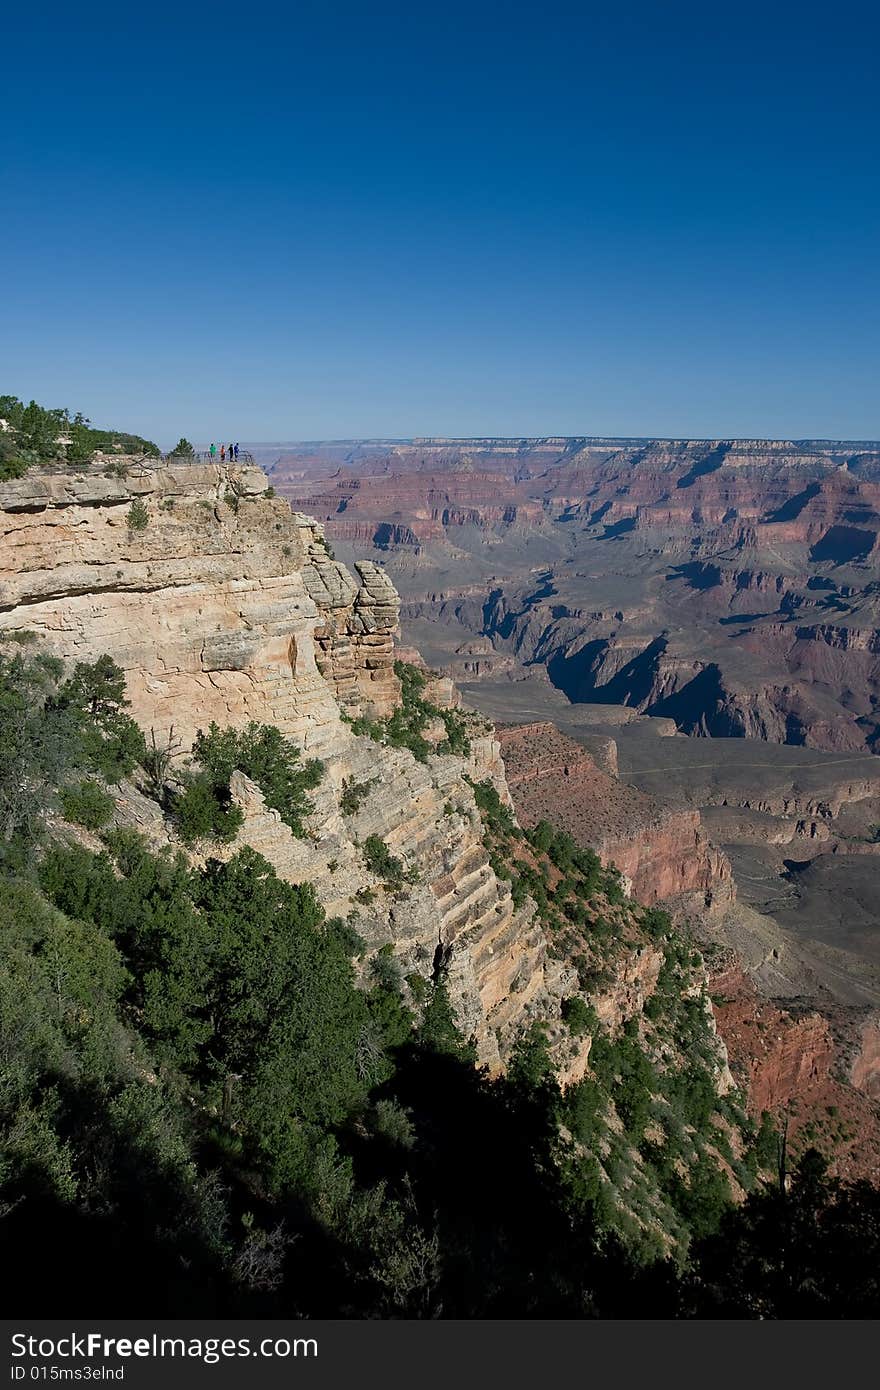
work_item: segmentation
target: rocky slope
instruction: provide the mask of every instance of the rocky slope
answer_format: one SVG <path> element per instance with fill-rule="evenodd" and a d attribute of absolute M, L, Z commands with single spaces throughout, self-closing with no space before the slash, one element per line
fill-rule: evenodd
<path fill-rule="evenodd" d="M 247 817 L 239 841 L 251 844 L 292 881 L 311 880 L 330 913 L 348 913 L 373 950 L 391 941 L 404 971 L 429 977 L 441 953 L 461 1026 L 477 1036 L 481 1060 L 496 1068 L 519 1030 L 534 1016 L 556 1014 L 574 975 L 550 957 L 531 903 L 515 907 L 509 889 L 490 869 L 471 792 L 462 775 L 490 776 L 497 771 L 497 749 L 490 737 L 475 735 L 470 763 L 446 756 L 419 763 L 412 755 L 352 734 L 343 717 L 387 715 L 400 696 L 390 657 L 398 600 L 388 579 L 370 563 L 360 565 L 357 578 L 327 555 L 319 526 L 270 496 L 264 474 L 218 467 L 153 468 L 132 463 L 125 477 L 107 476 L 100 465 L 74 473 L 36 473 L 0 487 L 0 633 L 32 632 L 68 663 L 108 654 L 124 669 L 134 717 L 160 741 L 172 734 L 184 754 L 199 727 L 259 720 L 272 722 L 326 762 L 308 841 L 297 839 L 243 779 L 235 787 Z M 366 871 L 361 843 L 375 833 L 419 875 L 404 895 L 389 892 Z M 362 787 L 359 810 L 346 816 L 340 806 L 344 786 Z M 163 839 L 162 817 L 139 801 L 143 827 Z M 146 505 L 146 525 L 131 524 L 134 499 Z"/>
<path fill-rule="evenodd" d="M 527 829 L 545 819 L 570 833 L 581 844 L 594 847 L 606 863 L 615 865 L 626 876 L 632 895 L 645 904 L 674 903 L 678 908 L 705 912 L 729 903 L 736 895 L 727 858 L 710 843 L 702 828 L 698 810 L 664 806 L 600 768 L 583 746 L 548 723 L 504 727 L 498 732 L 508 781 L 519 821 Z"/>
<path fill-rule="evenodd" d="M 619 777 L 618 758 L 606 759 L 609 770 L 602 770 L 583 744 L 547 722 L 501 726 L 499 733 L 508 781 L 519 821 L 529 828 L 546 819 L 569 832 L 579 844 L 592 846 L 627 875 L 636 896 L 689 919 L 710 960 L 711 991 L 718 1030 L 728 1049 L 733 1073 L 757 1119 L 765 1110 L 787 1123 L 793 1153 L 815 1142 L 831 1157 L 833 1170 L 843 1176 L 880 1180 L 880 1114 L 878 1107 L 878 996 L 872 997 L 870 977 L 859 973 L 857 960 L 832 950 L 825 959 L 810 950 L 808 941 L 786 936 L 771 919 L 754 917 L 751 942 L 748 938 L 749 911 L 737 904 L 734 876 L 728 856 L 711 843 L 697 809 L 667 798 L 662 802 Z M 744 818 L 741 835 L 751 834 L 763 845 L 773 836 L 808 837 L 803 854 L 829 852 L 836 846 L 834 819 L 856 786 L 817 796 L 772 798 L 777 815 L 723 807 L 723 818 L 709 817 L 713 836 L 723 829 L 731 836 L 730 816 Z M 672 754 L 687 740 L 663 740 Z M 724 943 L 736 939 L 742 956 Z M 663 778 L 654 777 L 649 784 L 662 787 Z M 851 987 L 862 978 L 863 994 Z"/>
<path fill-rule="evenodd" d="M 712 997 L 718 1026 L 727 1046 L 734 1076 L 749 1096 L 754 1112 L 766 1111 L 786 1117 L 790 1144 L 794 1154 L 813 1144 L 833 1155 L 833 1170 L 842 1177 L 862 1177 L 876 1184 L 880 1181 L 880 1121 L 876 1015 L 853 1022 L 838 1015 L 832 1019 L 806 1005 L 784 1008 L 762 998 L 734 958 L 722 951 L 712 965 Z"/>

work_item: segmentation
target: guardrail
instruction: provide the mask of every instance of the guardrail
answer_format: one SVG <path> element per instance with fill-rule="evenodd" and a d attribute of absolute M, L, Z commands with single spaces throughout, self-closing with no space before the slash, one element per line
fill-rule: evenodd
<path fill-rule="evenodd" d="M 202 462 L 213 463 L 233 463 L 253 465 L 255 461 L 251 452 L 240 448 L 237 458 L 227 453 L 225 459 L 221 459 L 219 447 L 215 454 L 211 455 L 210 450 L 196 451 L 187 455 L 176 455 L 172 453 L 163 456 L 165 462 L 178 461 L 182 463 Z"/>

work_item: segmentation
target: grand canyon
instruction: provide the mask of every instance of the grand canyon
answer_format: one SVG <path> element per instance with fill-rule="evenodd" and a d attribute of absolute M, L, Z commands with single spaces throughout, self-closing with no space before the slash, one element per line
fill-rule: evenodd
<path fill-rule="evenodd" d="M 735 998 L 725 952 L 732 951 L 753 1007 L 771 1009 L 764 1061 L 746 1058 L 742 1030 L 734 1030 L 744 1067 L 762 1071 L 777 1102 L 855 1080 L 861 1096 L 879 1094 L 876 1060 L 880 990 L 880 676 L 880 445 L 875 441 L 559 439 L 430 439 L 266 446 L 261 456 L 275 489 L 324 523 L 328 539 L 343 558 L 366 553 L 390 576 L 401 596 L 402 641 L 459 684 L 466 701 L 498 723 L 511 790 L 521 816 L 555 819 L 624 870 L 643 901 L 663 901 L 694 917 L 718 947 L 724 997 Z M 876 1138 L 853 1163 L 877 1176 Z"/>
<path fill-rule="evenodd" d="M 546 440 L 251 446 L 239 462 L 100 431 L 7 398 L 11 418 L 0 459 L 0 930 L 4 935 L 2 1023 L 15 1082 L 2 1117 L 11 1160 L 6 1217 L 23 1299 L 46 1287 L 33 1233 L 70 1223 L 47 1296 L 67 1300 L 84 1230 L 95 1252 L 80 1288 L 117 1308 L 168 1280 L 167 1306 L 343 1313 L 348 1316 L 618 1315 L 617 1278 L 647 1280 L 644 1304 L 673 1316 L 705 1316 L 723 1306 L 762 1316 L 757 1294 L 725 1292 L 711 1273 L 715 1239 L 727 1261 L 729 1223 L 777 1201 L 874 1203 L 880 1180 L 880 726 L 873 570 L 880 525 L 880 447 L 872 445 Z M 139 1255 L 127 1285 L 107 1280 L 120 1241 Z M 156 1194 L 156 1224 L 141 1215 L 141 1182 Z M 50 424 L 18 456 L 29 418 Z M 474 1243 L 494 1262 L 488 1283 Z"/>

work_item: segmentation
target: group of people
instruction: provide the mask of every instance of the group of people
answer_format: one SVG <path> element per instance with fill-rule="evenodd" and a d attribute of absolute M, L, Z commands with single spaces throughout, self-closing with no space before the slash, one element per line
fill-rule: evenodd
<path fill-rule="evenodd" d="M 220 454 L 221 462 L 225 462 L 228 456 L 230 461 L 237 461 L 239 454 L 239 443 L 233 444 L 220 444 Z M 216 458 L 217 452 L 217 445 L 212 441 L 209 450 L 210 457 L 212 461 Z"/>

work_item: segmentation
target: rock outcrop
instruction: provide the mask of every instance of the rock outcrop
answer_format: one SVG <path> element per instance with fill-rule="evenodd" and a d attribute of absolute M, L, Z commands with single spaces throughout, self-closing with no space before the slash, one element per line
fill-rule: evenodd
<path fill-rule="evenodd" d="M 803 1148 L 816 1145 L 831 1157 L 832 1171 L 842 1176 L 880 1182 L 880 1113 L 877 1106 L 877 1018 L 859 1019 L 854 1026 L 846 1017 L 833 1020 L 807 1005 L 788 1008 L 762 998 L 730 952 L 712 966 L 711 989 L 718 1030 L 726 1044 L 734 1077 L 748 1096 L 751 1110 L 757 1119 L 764 1110 L 787 1122 L 793 1158 Z"/>
<path fill-rule="evenodd" d="M 133 716 L 160 740 L 173 733 L 183 757 L 200 727 L 271 721 L 326 764 L 305 839 L 296 838 L 249 781 L 236 773 L 232 791 L 246 815 L 238 841 L 257 848 L 289 881 L 312 881 L 328 913 L 348 916 L 372 952 L 391 942 L 403 973 L 429 979 L 442 967 L 462 1029 L 475 1036 L 481 1060 L 497 1070 L 520 1030 L 534 1017 L 555 1017 L 576 976 L 552 955 L 531 901 L 516 907 L 507 881 L 496 877 L 489 862 L 472 790 L 462 774 L 504 781 L 496 740 L 477 730 L 468 759 L 434 756 L 421 763 L 409 752 L 354 735 L 342 715 L 388 715 L 400 698 L 392 652 L 398 604 L 395 588 L 375 563 L 361 563 L 354 574 L 328 555 L 320 526 L 268 493 L 268 482 L 259 470 L 214 466 L 151 466 L 131 460 L 108 475 L 102 468 L 35 472 L 0 487 L 0 634 L 32 633 L 67 663 L 108 654 L 124 669 Z M 412 872 L 413 882 L 389 887 L 369 873 L 362 843 L 375 834 Z M 145 799 L 130 791 L 127 810 L 156 844 L 169 834 Z M 358 809 L 345 814 L 344 790 L 357 785 Z M 432 688 L 433 698 L 453 702 L 451 682 Z"/>
<path fill-rule="evenodd" d="M 134 718 L 164 738 L 172 728 L 185 745 L 211 720 L 224 723 L 269 719 L 308 748 L 318 750 L 336 736 L 341 718 L 333 689 L 318 669 L 316 629 L 323 633 L 329 624 L 374 624 L 385 649 L 391 637 L 380 630 L 376 592 L 354 582 L 346 569 L 327 559 L 320 526 L 268 494 L 269 483 L 257 468 L 150 466 L 131 462 L 124 478 L 93 468 L 63 473 L 33 470 L 20 480 L 0 484 L 0 633 L 28 629 L 66 661 L 89 660 L 106 651 L 124 670 Z M 359 635 L 354 633 L 353 686 L 368 703 L 387 704 L 390 684 L 385 665 L 374 682 Z M 145 507 L 145 522 L 132 524 L 132 504 Z M 384 622 L 387 603 L 378 606 Z"/>
<path fill-rule="evenodd" d="M 368 561 L 355 562 L 355 568 L 360 578 L 360 585 L 354 584 L 347 570 L 311 545 L 310 562 L 303 570 L 305 588 L 326 620 L 313 630 L 318 671 L 332 684 L 338 703 L 348 711 L 376 716 L 388 714 L 397 702 L 400 687 L 393 673 L 393 636 L 398 620 L 399 600 L 394 586 L 378 566 Z"/>
<path fill-rule="evenodd" d="M 690 808 L 661 806 L 649 796 L 602 770 L 583 746 L 547 722 L 503 728 L 499 733 L 507 777 L 519 821 L 528 828 L 544 819 L 569 832 L 579 844 L 595 848 L 605 862 L 618 868 L 627 880 L 636 899 L 649 905 L 661 902 L 702 912 L 731 903 L 735 893 L 730 867 L 724 854 L 710 843 L 701 826 L 699 811 Z"/>

